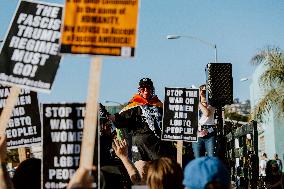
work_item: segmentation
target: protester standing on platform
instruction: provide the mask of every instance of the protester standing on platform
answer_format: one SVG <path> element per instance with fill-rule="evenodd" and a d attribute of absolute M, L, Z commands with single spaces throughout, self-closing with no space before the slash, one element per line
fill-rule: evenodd
<path fill-rule="evenodd" d="M 206 155 L 202 152 L 206 151 L 207 156 L 214 156 L 215 149 L 216 143 L 216 132 L 214 116 L 215 108 L 207 103 L 206 98 L 206 85 L 204 84 L 199 87 L 199 96 L 200 94 L 199 103 L 199 112 L 200 116 L 198 124 L 198 141 L 192 143 L 192 146 L 195 158 L 197 158 Z"/>
<path fill-rule="evenodd" d="M 146 181 L 146 177 L 147 171 L 145 168 L 147 167 L 147 162 L 157 159 L 163 156 L 166 156 L 172 153 L 170 142 L 161 141 L 161 127 L 163 111 L 163 104 L 155 94 L 155 89 L 152 80 L 148 78 L 144 78 L 140 80 L 138 87 L 138 91 L 129 102 L 127 106 L 122 109 L 120 113 L 109 117 L 114 123 L 117 128 L 127 128 L 129 133 L 132 138 L 132 160 L 137 168 L 142 178 L 142 182 Z"/>

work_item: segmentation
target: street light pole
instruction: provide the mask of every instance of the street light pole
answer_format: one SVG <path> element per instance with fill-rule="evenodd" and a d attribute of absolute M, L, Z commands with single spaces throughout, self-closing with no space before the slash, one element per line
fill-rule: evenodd
<path fill-rule="evenodd" d="M 255 100 L 256 102 L 255 97 L 255 93 L 254 89 L 255 91 L 255 87 L 254 85 L 252 76 L 248 76 L 250 77 L 244 77 L 240 79 L 241 82 L 245 82 L 251 80 L 252 80 L 252 83 L 250 87 L 250 100 L 251 112 L 253 121 L 255 119 L 255 115 L 253 114 L 255 114 L 254 110 L 255 106 Z"/>
<path fill-rule="evenodd" d="M 207 45 L 208 46 L 209 46 L 214 49 L 215 55 L 215 62 L 216 64 L 218 60 L 217 59 L 217 46 L 218 45 L 214 44 L 211 43 L 196 37 L 188 35 L 167 35 L 167 39 L 178 39 L 183 37 L 185 38 L 189 38 L 200 42 Z"/>

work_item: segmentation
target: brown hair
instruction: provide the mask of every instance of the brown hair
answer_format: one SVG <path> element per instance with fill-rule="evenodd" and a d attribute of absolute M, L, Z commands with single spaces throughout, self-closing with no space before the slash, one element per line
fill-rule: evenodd
<path fill-rule="evenodd" d="M 175 161 L 171 159 L 166 157 L 163 157 L 152 161 L 149 165 L 147 179 L 147 183 L 150 189 L 182 189 L 184 188 L 182 184 L 183 176 L 183 172 L 181 166 Z"/>

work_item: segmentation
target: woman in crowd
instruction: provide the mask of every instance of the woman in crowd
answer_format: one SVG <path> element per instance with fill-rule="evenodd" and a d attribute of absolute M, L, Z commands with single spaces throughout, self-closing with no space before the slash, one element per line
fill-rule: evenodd
<path fill-rule="evenodd" d="M 154 160 L 149 163 L 148 169 L 147 180 L 147 184 L 149 189 L 182 189 L 184 188 L 182 183 L 183 179 L 183 172 L 181 167 L 176 161 L 166 157 L 161 157 L 161 158 Z"/>

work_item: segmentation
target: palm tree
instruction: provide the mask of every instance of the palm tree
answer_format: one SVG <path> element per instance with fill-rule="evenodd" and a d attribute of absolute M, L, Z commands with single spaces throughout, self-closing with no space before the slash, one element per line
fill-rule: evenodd
<path fill-rule="evenodd" d="M 252 117 L 258 119 L 259 121 L 263 121 L 263 115 L 269 112 L 272 108 L 276 110 L 277 115 L 283 117 L 284 111 L 284 52 L 280 48 L 276 47 L 268 47 L 258 52 L 251 60 L 252 65 L 258 65 L 263 64 L 267 68 L 263 74 L 262 73 L 259 79 L 259 83 L 265 86 L 264 95 L 259 101 L 254 108 Z"/>

